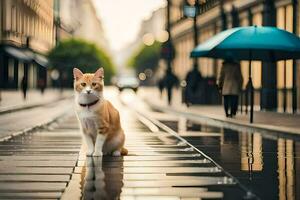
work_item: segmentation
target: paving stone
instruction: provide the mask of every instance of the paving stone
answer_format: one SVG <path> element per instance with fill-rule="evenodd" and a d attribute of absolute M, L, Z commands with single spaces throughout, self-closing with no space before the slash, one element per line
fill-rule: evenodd
<path fill-rule="evenodd" d="M 176 195 L 166 195 L 164 196 L 160 194 L 156 195 L 151 194 L 151 195 L 148 196 L 144 195 L 137 195 L 139 196 L 133 195 L 122 195 L 120 199 L 123 200 L 157 200 L 155 199 L 164 200 L 171 200 L 175 199 L 190 200 L 190 197 L 194 197 L 194 195 L 188 195 L 186 199 L 183 198 L 182 199 L 180 194 Z M 198 199 L 222 199 L 224 196 L 225 195 L 221 192 L 203 192 L 197 194 L 195 200 Z"/>
<path fill-rule="evenodd" d="M 190 173 L 216 173 L 220 171 L 215 167 L 163 167 L 165 168 L 157 167 L 126 167 L 128 168 L 124 168 L 124 173 L 146 173 L 144 174 L 151 173 L 183 173 L 181 172 Z M 111 170 L 113 170 L 112 168 Z"/>
<path fill-rule="evenodd" d="M 47 175 L 35 175 L 29 174 L 31 175 L 0 175 L 0 182 L 21 182 L 68 182 L 70 178 L 70 175 Z"/>
<path fill-rule="evenodd" d="M 72 173 L 73 169 L 71 168 L 66 168 L 50 167 L 52 168 L 46 167 L 10 167 L 12 166 L 5 167 L 5 166 L 0 168 L 0 173 L 1 175 L 10 174 L 16 174 L 14 175 L 23 174 L 68 174 L 68 175 Z"/>
<path fill-rule="evenodd" d="M 156 187 L 150 188 L 145 188 L 142 187 L 138 188 L 123 188 L 122 191 L 121 195 L 123 196 L 136 195 L 149 195 L 158 196 L 156 195 L 163 196 L 171 196 L 190 197 L 199 197 L 197 196 L 201 193 L 207 192 L 208 189 L 203 187 L 199 187 L 179 188 L 172 188 L 168 187 L 160 188 Z"/>
<path fill-rule="evenodd" d="M 180 180 L 184 179 L 193 180 L 204 180 L 211 179 L 224 180 L 224 178 L 225 176 L 214 177 L 208 176 L 193 175 L 187 176 L 174 176 L 161 173 L 155 173 L 151 174 L 124 174 L 123 177 L 124 180 L 176 180 L 180 179 Z"/>
<path fill-rule="evenodd" d="M 201 186 L 205 186 L 222 184 L 225 185 L 223 182 L 224 181 L 220 178 L 203 179 L 203 180 L 200 179 L 196 180 L 190 179 L 192 180 L 186 179 L 181 179 L 179 176 L 180 181 L 173 179 L 175 180 L 158 180 L 152 181 L 154 180 L 139 181 L 135 180 L 131 181 L 123 181 L 124 185 L 124 187 L 134 188 L 141 187 L 149 187 L 147 188 L 154 187 L 184 187 Z M 230 183 L 227 184 L 230 185 Z"/>
<path fill-rule="evenodd" d="M 11 193 L 7 192 L 1 192 L 0 195 L 0 199 L 56 199 L 60 198 L 60 197 L 62 193 L 60 192 L 16 192 L 18 193 L 14 192 Z"/>
<path fill-rule="evenodd" d="M 75 166 L 76 162 L 76 160 L 72 161 L 67 161 L 63 160 L 57 161 L 59 160 L 49 161 L 40 161 L 36 160 L 32 161 L 14 161 L 16 160 L 9 161 L 5 160 L 7 161 L 0 161 L 0 166 L 15 166 L 20 167 L 18 166 L 25 167 L 30 167 L 28 166 L 37 167 L 71 167 Z"/>
<path fill-rule="evenodd" d="M 66 187 L 66 183 L 60 183 L 46 182 L 48 183 L 40 182 L 0 182 L 0 193 L 5 192 L 13 192 L 11 191 L 18 192 L 60 192 L 64 191 L 65 187 Z"/>

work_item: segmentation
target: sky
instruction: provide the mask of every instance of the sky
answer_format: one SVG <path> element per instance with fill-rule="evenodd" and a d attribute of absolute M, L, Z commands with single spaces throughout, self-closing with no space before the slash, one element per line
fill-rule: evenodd
<path fill-rule="evenodd" d="M 110 44 L 111 50 L 118 50 L 124 47 L 129 43 L 133 41 L 136 37 L 140 28 L 140 25 L 143 19 L 149 17 L 154 10 L 164 6 L 166 2 L 165 0 L 93 0 L 97 13 L 101 20 L 105 31 L 106 36 Z"/>

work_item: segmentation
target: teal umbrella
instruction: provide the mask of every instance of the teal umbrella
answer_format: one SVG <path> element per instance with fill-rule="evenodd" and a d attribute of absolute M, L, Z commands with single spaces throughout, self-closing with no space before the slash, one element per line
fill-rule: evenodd
<path fill-rule="evenodd" d="M 251 75 L 251 60 L 269 61 L 272 62 L 289 59 L 300 59 L 300 38 L 293 34 L 284 30 L 279 29 L 275 27 L 263 27 L 251 26 L 249 27 L 240 27 L 227 30 L 220 33 L 203 43 L 197 46 L 191 53 L 191 57 L 206 57 L 223 59 L 232 58 L 239 60 L 249 60 L 249 81 L 251 101 L 250 120 L 251 124 L 253 121 L 253 87 Z"/>

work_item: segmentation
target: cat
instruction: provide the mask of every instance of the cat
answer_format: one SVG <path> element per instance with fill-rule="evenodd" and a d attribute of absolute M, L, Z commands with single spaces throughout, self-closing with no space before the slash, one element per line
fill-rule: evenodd
<path fill-rule="evenodd" d="M 125 136 L 124 132 L 121 126 L 119 112 L 110 102 L 103 97 L 104 83 L 104 68 L 99 68 L 94 74 L 88 73 L 83 74 L 79 69 L 75 68 L 73 69 L 76 112 L 79 122 L 81 131 L 87 145 L 87 156 L 91 156 L 98 157 L 104 155 L 120 156 L 128 154 L 128 150 L 124 148 Z"/>

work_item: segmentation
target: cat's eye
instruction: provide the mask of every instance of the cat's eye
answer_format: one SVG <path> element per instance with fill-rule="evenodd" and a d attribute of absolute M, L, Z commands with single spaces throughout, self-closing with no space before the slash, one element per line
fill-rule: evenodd
<path fill-rule="evenodd" d="M 85 87 L 86 85 L 87 84 L 83 82 L 82 81 L 81 86 Z"/>
<path fill-rule="evenodd" d="M 97 85 L 94 81 L 92 84 L 93 87 Z"/>

